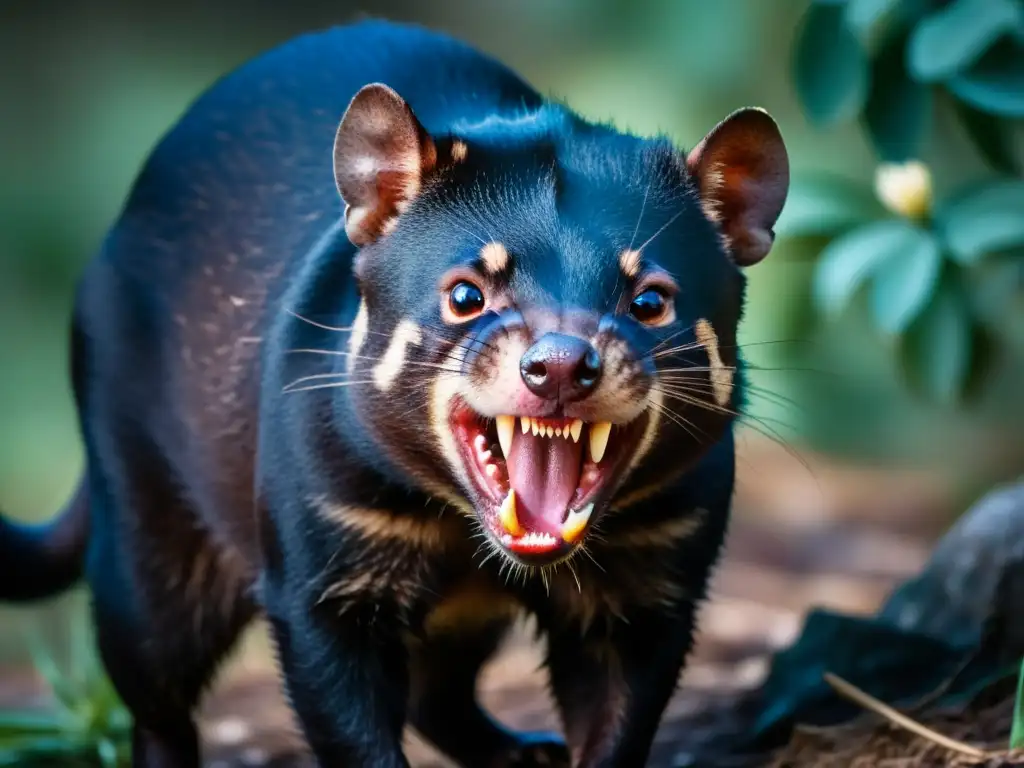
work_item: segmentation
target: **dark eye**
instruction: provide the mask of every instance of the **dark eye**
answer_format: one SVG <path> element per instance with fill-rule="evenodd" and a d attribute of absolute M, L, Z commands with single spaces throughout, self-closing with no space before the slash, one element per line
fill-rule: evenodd
<path fill-rule="evenodd" d="M 669 313 L 670 299 L 662 290 L 652 288 L 644 291 L 635 297 L 630 306 L 630 314 L 639 321 L 646 324 L 658 324 L 667 318 Z"/>
<path fill-rule="evenodd" d="M 448 304 L 452 315 L 457 319 L 463 320 L 472 318 L 482 312 L 485 304 L 485 300 L 482 290 L 473 283 L 466 281 L 460 281 L 451 288 L 448 295 Z"/>

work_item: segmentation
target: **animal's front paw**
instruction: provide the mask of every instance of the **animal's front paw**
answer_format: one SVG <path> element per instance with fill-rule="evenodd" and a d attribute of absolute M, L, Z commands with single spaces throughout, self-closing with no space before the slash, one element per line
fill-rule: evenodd
<path fill-rule="evenodd" d="M 493 763 L 493 768 L 570 768 L 571 764 L 568 750 L 564 743 L 554 734 L 539 733 L 537 734 L 521 734 L 519 743 L 505 753 Z"/>

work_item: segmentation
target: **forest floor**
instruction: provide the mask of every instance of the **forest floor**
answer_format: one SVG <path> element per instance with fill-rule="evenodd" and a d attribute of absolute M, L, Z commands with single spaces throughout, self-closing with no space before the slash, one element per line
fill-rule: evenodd
<path fill-rule="evenodd" d="M 762 681 L 770 654 L 796 638 L 808 607 L 825 607 L 851 614 L 872 614 L 895 585 L 918 572 L 955 514 L 942 478 L 920 472 L 897 473 L 888 468 L 842 467 L 803 453 L 805 464 L 759 440 L 748 439 L 741 450 L 736 514 L 726 549 L 701 615 L 699 640 L 680 687 L 662 724 L 650 764 L 656 768 L 671 768 L 698 727 L 713 727 L 716 704 Z M 208 768 L 283 767 L 308 765 L 281 692 L 263 629 L 256 629 L 228 668 L 203 709 L 203 730 Z M 871 715 L 855 724 L 832 730 L 799 731 L 774 761 L 775 768 L 874 766 L 889 768 L 953 765 L 1024 765 L 1008 758 L 955 762 L 955 756 L 926 739 L 913 737 Z M 557 720 L 547 697 L 538 648 L 521 632 L 487 668 L 480 686 L 483 700 L 497 716 L 512 727 L 557 729 Z M 978 703 L 974 712 L 929 713 L 924 716 L 938 731 L 993 749 L 1006 743 L 1012 695 L 1012 690 Z M 28 669 L 0 668 L 0 709 L 40 698 L 38 682 Z M 410 733 L 408 752 L 415 767 L 439 768 L 448 764 Z"/>

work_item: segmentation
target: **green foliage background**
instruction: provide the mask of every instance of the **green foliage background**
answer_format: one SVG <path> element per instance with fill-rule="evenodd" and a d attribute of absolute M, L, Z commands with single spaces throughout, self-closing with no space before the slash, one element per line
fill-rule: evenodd
<path fill-rule="evenodd" d="M 788 234 L 837 235 L 822 252 L 816 271 L 813 297 L 820 311 L 839 312 L 864 282 L 871 282 L 870 311 L 879 331 L 902 341 L 902 359 L 916 376 L 919 390 L 948 403 L 963 392 L 971 373 L 984 366 L 980 344 L 1002 330 L 987 327 L 973 281 L 983 264 L 995 267 L 1003 280 L 1012 283 L 1019 271 L 1024 242 L 1024 187 L 1013 137 L 1024 114 L 1024 7 L 1016 0 L 956 0 L 942 4 L 911 0 L 833 0 L 813 3 L 804 15 L 795 45 L 794 80 L 804 111 L 813 124 L 824 127 L 859 119 L 880 162 L 919 164 L 923 155 L 944 171 L 946 157 L 937 157 L 928 142 L 937 116 L 936 99 L 941 99 L 991 170 L 991 178 L 956 187 L 933 205 L 927 171 L 921 171 L 919 202 L 911 210 L 896 203 L 896 219 L 850 182 L 817 180 L 807 192 L 798 188 L 805 211 L 791 205 L 784 231 Z M 1013 296 L 1009 295 L 983 297 L 1001 311 Z M 821 209 L 840 216 L 821 217 Z"/>
<path fill-rule="evenodd" d="M 580 112 L 640 132 L 665 131 L 688 148 L 732 109 L 751 104 L 765 107 L 778 119 L 790 148 L 795 182 L 772 257 L 750 271 L 751 299 L 743 337 L 758 386 L 773 394 L 754 397 L 754 415 L 787 440 L 858 460 L 934 467 L 946 473 L 965 501 L 992 481 L 1017 474 L 1024 456 L 1024 303 L 1021 299 L 1021 121 L 1024 97 L 1021 0 L 531 0 L 365 1 L 325 0 L 155 4 L 105 1 L 50 3 L 5 2 L 0 27 L 0 507 L 19 517 L 44 518 L 61 504 L 83 466 L 67 375 L 67 324 L 77 275 L 114 218 L 141 160 L 192 99 L 224 72 L 285 38 L 369 13 L 429 24 L 462 36 L 512 65 L 544 91 L 567 98 Z M 900 219 L 882 207 L 871 189 L 878 161 L 920 158 L 929 164 L 939 205 L 926 219 Z M 21 640 L 0 631 L 0 655 Z"/>
<path fill-rule="evenodd" d="M 793 44 L 792 73 L 796 93 L 808 123 L 822 130 L 857 124 L 876 159 L 874 189 L 858 174 L 840 179 L 818 172 L 799 174 L 779 231 L 791 240 L 817 239 L 820 249 L 812 280 L 811 298 L 820 322 L 844 313 L 868 319 L 880 347 L 889 347 L 907 394 L 931 411 L 941 429 L 924 429 L 920 434 L 940 447 L 938 459 L 954 456 L 969 443 L 947 428 L 969 420 L 986 431 L 994 419 L 1015 424 L 1019 411 L 1013 389 L 1020 358 L 1020 289 L 1024 250 L 1024 181 L 1021 177 L 1021 143 L 1024 114 L 1024 5 L 1018 0 L 815 0 L 803 12 Z M 916 192 L 893 196 L 893 171 L 912 169 L 919 178 Z M 1016 471 L 1017 449 L 997 441 L 1007 463 L 992 462 Z M 852 313 L 847 305 L 862 300 Z M 916 445 L 909 452 L 923 457 Z"/>

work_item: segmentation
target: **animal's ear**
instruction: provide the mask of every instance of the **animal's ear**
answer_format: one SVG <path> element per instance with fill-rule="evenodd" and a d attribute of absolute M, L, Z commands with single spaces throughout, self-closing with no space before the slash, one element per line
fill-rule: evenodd
<path fill-rule="evenodd" d="M 698 186 L 703 206 L 707 215 L 718 223 L 727 239 L 734 262 L 743 267 L 755 264 L 768 255 L 775 236 L 773 228 L 786 200 L 789 183 L 789 166 L 786 148 L 776 122 L 764 111 L 755 107 L 737 111 L 718 124 L 687 156 L 687 167 Z"/>
<path fill-rule="evenodd" d="M 437 155 L 434 143 L 405 101 L 387 85 L 375 83 L 363 87 L 352 99 L 341 121 L 335 139 L 333 160 L 336 185 L 345 203 L 345 226 L 348 237 L 358 247 L 377 239 L 419 192 L 423 176 L 435 166 Z"/>

